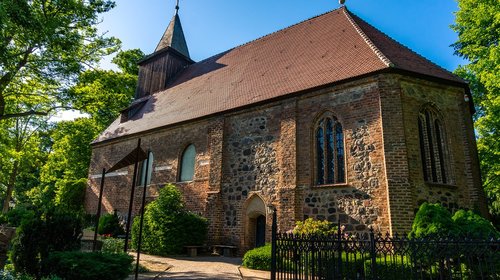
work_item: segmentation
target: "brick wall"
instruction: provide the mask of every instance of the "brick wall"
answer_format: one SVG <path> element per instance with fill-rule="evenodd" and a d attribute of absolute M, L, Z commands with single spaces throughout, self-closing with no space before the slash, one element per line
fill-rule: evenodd
<path fill-rule="evenodd" d="M 349 231 L 365 232 L 371 227 L 379 231 L 404 232 L 410 229 L 415 210 L 422 201 L 440 202 L 450 208 L 465 207 L 485 208 L 484 192 L 481 191 L 477 155 L 468 105 L 463 100 L 463 89 L 394 74 L 381 74 L 259 106 L 155 131 L 141 135 L 143 148 L 154 153 L 152 186 L 148 190 L 148 201 L 152 201 L 166 182 L 174 182 L 182 192 L 187 208 L 209 218 L 209 244 L 220 243 L 239 245 L 242 253 L 253 246 L 255 219 L 259 213 L 266 215 L 266 238 L 270 239 L 271 219 L 268 206 L 276 206 L 280 232 L 293 229 L 295 221 L 310 217 L 346 224 Z M 431 102 L 443 115 L 453 184 L 440 185 L 424 183 L 420 159 L 417 118 L 421 106 Z M 328 110 L 343 126 L 345 158 L 346 183 L 317 186 L 314 181 L 315 166 L 314 131 L 319 116 Z M 117 162 L 137 145 L 137 137 L 130 137 L 94 146 L 85 206 L 88 212 L 95 213 L 101 170 Z M 105 212 L 111 212 L 116 208 L 123 217 L 127 213 L 133 169 L 132 165 L 107 177 L 103 203 Z M 192 182 L 177 182 L 180 156 L 188 144 L 194 144 L 196 148 L 195 176 Z M 263 201 L 258 213 L 249 213 L 248 205 L 249 199 L 256 196 Z M 142 187 L 136 187 L 134 213 L 138 213 Z"/>
<path fill-rule="evenodd" d="M 479 172 L 479 166 L 473 132 L 469 105 L 464 99 L 465 92 L 463 88 L 426 81 L 419 79 L 395 75 L 391 78 L 399 81 L 401 92 L 404 115 L 405 136 L 408 154 L 409 176 L 411 184 L 415 191 L 414 196 L 413 213 L 420 204 L 425 201 L 436 203 L 440 203 L 452 211 L 456 211 L 460 208 L 466 208 L 470 209 L 477 208 L 485 213 L 485 206 L 484 193 L 481 187 Z M 424 180 L 418 135 L 418 125 L 417 120 L 419 112 L 425 106 L 431 106 L 438 111 L 442 123 L 445 136 L 444 140 L 446 148 L 444 152 L 449 179 L 447 184 L 430 183 Z"/>
<path fill-rule="evenodd" d="M 325 219 L 335 223 L 339 222 L 346 224 L 349 231 L 367 231 L 369 226 L 375 229 L 384 231 L 389 229 L 388 207 L 386 201 L 387 194 L 386 190 L 383 154 L 383 142 L 381 130 L 379 96 L 376 80 L 369 78 L 328 89 L 302 97 L 298 102 L 297 163 L 299 192 L 302 211 L 301 218 L 312 217 L 318 219 Z M 331 112 L 338 120 L 342 124 L 344 136 L 346 183 L 342 184 L 317 186 L 314 181 L 315 164 L 314 137 L 315 126 L 318 116 L 326 111 Z"/>

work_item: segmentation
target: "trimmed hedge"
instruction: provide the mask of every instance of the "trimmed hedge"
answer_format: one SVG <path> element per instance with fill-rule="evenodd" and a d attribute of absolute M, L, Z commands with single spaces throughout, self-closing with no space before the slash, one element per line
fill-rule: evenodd
<path fill-rule="evenodd" d="M 68 251 L 66 252 L 55 252 L 50 254 L 46 261 L 44 261 L 42 265 L 43 269 L 43 275 L 56 275 L 64 279 L 79 280 L 93 280 L 97 279 L 102 280 L 121 280 L 126 279 L 131 271 L 131 265 L 133 261 L 133 257 L 126 254 L 121 254 L 94 252 L 90 253 L 75 251 Z"/>
<path fill-rule="evenodd" d="M 255 248 L 246 252 L 243 258 L 243 266 L 252 269 L 261 270 L 265 270 L 269 271 L 271 268 L 271 244 L 267 244 L 261 247 Z"/>

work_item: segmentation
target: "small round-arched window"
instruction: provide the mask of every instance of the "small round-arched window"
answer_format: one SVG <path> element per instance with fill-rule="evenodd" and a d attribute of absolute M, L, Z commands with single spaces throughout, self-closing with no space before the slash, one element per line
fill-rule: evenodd
<path fill-rule="evenodd" d="M 190 181 L 192 181 L 194 176 L 196 152 L 195 146 L 193 144 L 189 144 L 191 145 L 187 146 L 182 155 L 181 160 L 180 171 L 179 175 L 180 174 L 179 178 L 181 182 Z"/>

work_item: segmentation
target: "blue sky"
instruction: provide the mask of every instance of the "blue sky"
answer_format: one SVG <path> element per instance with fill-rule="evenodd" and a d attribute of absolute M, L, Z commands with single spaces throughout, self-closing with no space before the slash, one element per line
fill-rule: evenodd
<path fill-rule="evenodd" d="M 339 7 L 338 1 L 329 0 L 192 0 L 180 0 L 180 16 L 191 56 L 196 62 L 226 50 L 307 19 Z M 348 9 L 393 38 L 446 69 L 453 70 L 460 64 L 466 63 L 454 54 L 450 46 L 458 36 L 448 27 L 455 21 L 453 12 L 457 10 L 457 3 L 452 0 L 378 0 L 345 0 Z M 100 31 L 108 31 L 108 35 L 115 36 L 122 40 L 124 49 L 139 48 L 149 55 L 154 50 L 174 12 L 175 0 L 116 0 L 118 6 L 110 12 L 103 15 L 103 21 L 100 25 Z M 109 67 L 108 61 L 102 67 Z"/>

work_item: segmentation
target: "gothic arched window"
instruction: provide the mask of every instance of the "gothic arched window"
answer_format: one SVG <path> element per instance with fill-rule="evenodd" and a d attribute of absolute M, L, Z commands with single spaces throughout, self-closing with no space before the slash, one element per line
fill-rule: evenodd
<path fill-rule="evenodd" d="M 344 143 L 344 139 L 342 126 L 334 116 L 323 116 L 318 122 L 315 128 L 315 157 L 316 161 L 315 165 L 316 169 L 315 182 L 317 185 L 332 184 L 345 183 L 345 166 Z"/>
<path fill-rule="evenodd" d="M 418 122 L 420 149 L 424 180 L 428 182 L 447 184 L 450 183 L 450 176 L 448 169 L 446 157 L 447 153 L 444 131 L 441 119 L 440 118 L 436 111 L 430 108 L 424 108 L 419 115 Z"/>
<path fill-rule="evenodd" d="M 194 176 L 195 162 L 196 152 L 195 147 L 193 144 L 189 144 L 191 145 L 187 146 L 182 155 L 181 159 L 180 172 L 180 176 L 179 177 L 181 182 L 190 181 L 192 181 Z"/>

